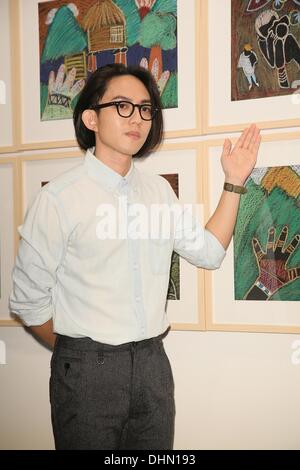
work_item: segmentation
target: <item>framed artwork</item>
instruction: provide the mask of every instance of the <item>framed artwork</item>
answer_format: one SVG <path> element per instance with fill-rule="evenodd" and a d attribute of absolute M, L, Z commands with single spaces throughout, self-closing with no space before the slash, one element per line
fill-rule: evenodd
<path fill-rule="evenodd" d="M 256 122 L 260 128 L 273 128 L 299 126 L 300 82 L 300 3 L 296 0 L 261 0 L 225 0 L 221 2 L 214 0 L 205 0 L 203 4 L 203 25 L 207 41 L 207 46 L 204 55 L 205 85 L 203 89 L 203 127 L 206 134 L 241 130 L 249 123 Z"/>
<path fill-rule="evenodd" d="M 158 174 L 166 178 L 170 183 L 175 193 L 178 193 L 179 201 L 184 204 L 202 204 L 202 199 L 201 186 L 199 182 L 203 174 L 199 144 L 195 143 L 184 143 L 180 144 L 166 144 L 158 151 L 150 156 L 135 162 L 136 167 L 142 171 L 153 174 Z M 204 275 L 202 269 L 198 269 L 190 264 L 178 255 L 173 253 L 167 304 L 167 313 L 173 329 L 180 330 L 205 330 L 204 302 Z"/>
<path fill-rule="evenodd" d="M 17 227 L 20 221 L 20 194 L 18 182 L 18 163 L 16 159 L 2 157 L 0 160 L 0 247 L 0 326 L 13 326 L 21 324 L 17 320 L 12 317 L 9 311 L 8 302 L 12 287 L 11 276 L 18 244 L 18 236 Z"/>
<path fill-rule="evenodd" d="M 193 135 L 199 134 L 199 87 L 196 81 L 199 70 L 199 53 L 197 36 L 199 32 L 199 3 L 195 0 L 154 0 L 147 2 L 140 0 L 75 0 L 71 3 L 66 0 L 18 0 L 18 14 L 20 29 L 20 48 L 21 64 L 20 68 L 21 108 L 20 118 L 21 138 L 21 149 L 29 149 L 75 146 L 75 139 L 72 120 L 72 113 L 80 92 L 90 74 L 99 67 L 108 63 L 138 64 L 150 70 L 156 79 L 161 95 L 164 111 L 166 137 Z"/>
<path fill-rule="evenodd" d="M 300 295 L 300 133 L 291 134 L 274 134 L 263 137 L 256 166 L 246 182 L 247 193 L 241 197 L 237 221 L 232 242 L 227 250 L 227 254 L 220 269 L 212 272 L 205 272 L 206 298 L 206 325 L 208 330 L 218 330 L 297 333 L 300 331 L 299 305 Z M 222 144 L 221 140 L 205 144 L 205 163 L 208 174 L 208 183 L 205 188 L 206 218 L 213 212 L 221 193 L 224 178 L 220 163 Z"/>
<path fill-rule="evenodd" d="M 66 171 L 70 170 L 81 162 L 83 157 L 81 151 L 73 151 L 75 152 L 54 153 L 20 157 L 21 168 L 20 172 L 21 176 L 22 206 L 22 218 L 24 218 L 27 209 L 31 204 L 43 185 L 47 183 L 52 179 Z"/>
<path fill-rule="evenodd" d="M 17 147 L 18 140 L 19 136 L 18 131 L 18 127 L 14 124 L 13 120 L 15 116 L 19 111 L 17 70 L 13 67 L 13 57 L 18 63 L 18 31 L 14 26 L 15 22 L 14 20 L 16 12 L 16 3 L 9 0 L 2 0 L 0 3 L 0 61 L 1 65 L 0 70 L 0 120 L 1 124 L 0 139 L 0 153 L 4 153 L 13 152 Z"/>

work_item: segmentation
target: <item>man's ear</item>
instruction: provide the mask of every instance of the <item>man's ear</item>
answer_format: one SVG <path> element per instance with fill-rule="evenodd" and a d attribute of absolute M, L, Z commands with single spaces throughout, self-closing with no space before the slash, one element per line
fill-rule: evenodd
<path fill-rule="evenodd" d="M 90 130 L 97 132 L 98 128 L 97 127 L 97 116 L 95 111 L 90 109 L 86 109 L 82 114 L 82 120 L 86 127 Z"/>

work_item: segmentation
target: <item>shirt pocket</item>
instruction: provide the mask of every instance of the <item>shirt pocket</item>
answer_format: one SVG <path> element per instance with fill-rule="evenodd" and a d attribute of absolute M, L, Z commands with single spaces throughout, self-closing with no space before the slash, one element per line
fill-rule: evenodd
<path fill-rule="evenodd" d="M 170 239 L 150 239 L 149 244 L 149 263 L 153 274 L 158 274 L 165 275 L 169 274 L 171 261 L 171 257 L 173 249 Z"/>

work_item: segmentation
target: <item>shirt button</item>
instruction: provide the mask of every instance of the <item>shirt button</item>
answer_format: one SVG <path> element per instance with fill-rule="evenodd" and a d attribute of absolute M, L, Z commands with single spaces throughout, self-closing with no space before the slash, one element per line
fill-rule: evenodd
<path fill-rule="evenodd" d="M 141 298 L 142 297 L 137 296 L 136 299 L 137 302 L 140 302 Z"/>
<path fill-rule="evenodd" d="M 138 269 L 138 264 L 136 263 L 134 263 L 133 266 L 135 270 Z"/>

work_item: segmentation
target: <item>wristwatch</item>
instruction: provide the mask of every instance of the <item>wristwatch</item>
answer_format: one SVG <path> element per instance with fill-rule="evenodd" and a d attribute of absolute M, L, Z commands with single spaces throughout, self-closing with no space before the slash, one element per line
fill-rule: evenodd
<path fill-rule="evenodd" d="M 227 191 L 236 193 L 241 194 L 245 194 L 247 191 L 246 187 L 242 186 L 234 185 L 230 183 L 226 182 L 225 181 L 223 189 Z"/>

